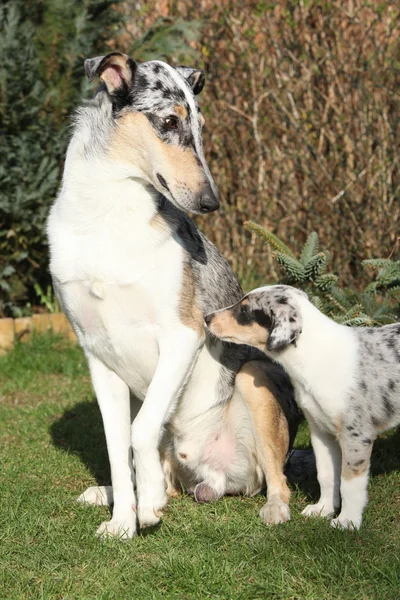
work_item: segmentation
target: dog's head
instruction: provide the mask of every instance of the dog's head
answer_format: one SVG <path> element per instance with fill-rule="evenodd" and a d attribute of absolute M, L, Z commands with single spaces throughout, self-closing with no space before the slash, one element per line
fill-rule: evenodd
<path fill-rule="evenodd" d="M 299 303 L 301 297 L 307 297 L 305 293 L 290 286 L 279 285 L 255 289 L 237 303 L 225 309 L 210 314 L 205 317 L 205 322 L 212 333 L 217 337 L 230 342 L 254 346 L 262 350 L 277 351 L 295 342 L 301 333 L 302 327 L 302 321 Z"/>
<path fill-rule="evenodd" d="M 203 88 L 205 79 L 203 70 L 184 67 L 173 67 L 161 61 L 138 63 L 125 54 L 114 52 L 105 56 L 85 60 L 85 70 L 90 81 L 99 76 L 103 82 L 103 91 L 112 102 L 112 115 L 115 125 L 110 141 L 109 156 L 131 169 L 132 177 L 141 177 L 153 186 L 179 208 L 202 214 L 211 212 L 220 208 L 216 188 L 205 161 L 202 143 L 202 129 L 204 122 L 195 97 Z"/>

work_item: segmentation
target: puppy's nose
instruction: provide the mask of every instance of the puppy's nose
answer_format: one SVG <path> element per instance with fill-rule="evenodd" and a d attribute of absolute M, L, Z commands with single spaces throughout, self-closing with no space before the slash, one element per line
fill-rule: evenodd
<path fill-rule="evenodd" d="M 209 314 L 204 317 L 204 320 L 207 326 L 209 325 L 212 319 L 213 315 L 213 313 Z"/>

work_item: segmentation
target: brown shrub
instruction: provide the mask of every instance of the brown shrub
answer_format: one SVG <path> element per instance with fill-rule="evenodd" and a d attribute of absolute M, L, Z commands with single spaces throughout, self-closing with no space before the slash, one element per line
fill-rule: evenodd
<path fill-rule="evenodd" d="M 277 234 L 295 250 L 302 246 L 309 232 L 317 230 L 323 247 L 331 250 L 334 267 L 344 284 L 360 284 L 363 273 L 360 263 L 361 259 L 399 254 L 400 176 L 399 166 L 400 100 L 399 89 L 400 45 L 398 26 L 400 11 L 396 3 L 359 0 L 320 2 L 301 0 L 297 2 L 264 2 L 227 0 L 179 1 L 162 1 L 164 14 L 202 20 L 204 24 L 200 50 L 208 76 L 208 81 L 200 101 L 206 120 L 205 142 L 207 158 L 220 192 L 222 207 L 217 215 L 197 219 L 200 226 L 225 255 L 246 285 L 255 284 L 255 275 L 265 281 L 273 279 L 274 268 L 268 251 L 244 229 L 243 222 L 250 218 Z M 157 16 L 157 3 L 153 5 Z"/>

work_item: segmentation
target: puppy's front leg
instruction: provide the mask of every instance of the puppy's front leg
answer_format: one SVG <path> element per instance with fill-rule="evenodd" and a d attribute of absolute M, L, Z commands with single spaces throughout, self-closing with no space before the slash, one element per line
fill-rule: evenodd
<path fill-rule="evenodd" d="M 301 513 L 306 516 L 321 516 L 323 517 L 332 515 L 339 509 L 340 503 L 340 481 L 341 459 L 341 452 L 339 444 L 335 438 L 328 433 L 321 430 L 309 413 L 304 411 L 310 427 L 312 445 L 315 453 L 317 469 L 317 476 L 320 487 L 320 498 L 317 504 L 308 505 Z"/>
<path fill-rule="evenodd" d="M 159 339 L 159 359 L 155 373 L 142 406 L 132 426 L 132 446 L 134 453 L 137 483 L 138 507 L 137 513 L 140 525 L 144 527 L 156 524 L 161 518 L 161 510 L 167 502 L 165 486 L 165 480 L 160 462 L 158 446 L 161 435 L 162 427 L 172 412 L 178 399 L 179 394 L 194 363 L 204 338 L 201 332 L 183 326 L 170 331 L 161 333 Z"/>
<path fill-rule="evenodd" d="M 88 361 L 94 387 L 101 412 L 104 426 L 111 471 L 113 498 L 114 503 L 112 519 L 102 523 L 97 531 L 98 536 L 115 536 L 123 538 L 132 538 L 136 530 L 136 516 L 135 512 L 136 503 L 134 491 L 134 475 L 131 458 L 130 437 L 130 414 L 129 391 L 128 387 L 125 383 L 117 374 L 106 367 L 103 363 L 93 356 L 89 356 Z"/>
<path fill-rule="evenodd" d="M 363 431 L 354 431 L 350 434 L 347 430 L 345 434 L 341 439 L 342 457 L 341 490 L 342 504 L 340 515 L 331 521 L 331 526 L 347 529 L 358 529 L 361 525 L 363 511 L 367 503 L 368 496 L 367 489 L 369 473 L 370 459 L 373 443 L 373 432 L 367 433 L 364 428 Z"/>

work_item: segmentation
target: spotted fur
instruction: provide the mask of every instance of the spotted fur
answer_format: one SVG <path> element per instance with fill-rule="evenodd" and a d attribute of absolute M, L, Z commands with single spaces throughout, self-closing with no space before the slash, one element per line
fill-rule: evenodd
<path fill-rule="evenodd" d="M 303 292 L 288 286 L 273 286 L 256 289 L 232 306 L 209 315 L 204 319 L 211 331 L 221 339 L 241 344 L 248 343 L 262 350 L 285 368 L 295 385 L 296 399 L 309 421 L 322 496 L 316 505 L 310 505 L 303 511 L 305 515 L 330 515 L 338 511 L 341 498 L 341 510 L 339 516 L 331 521 L 332 525 L 347 528 L 358 528 L 361 524 L 363 510 L 367 501 L 367 484 L 372 446 L 378 433 L 400 424 L 400 323 L 376 328 L 349 328 L 333 322 L 314 307 Z"/>

